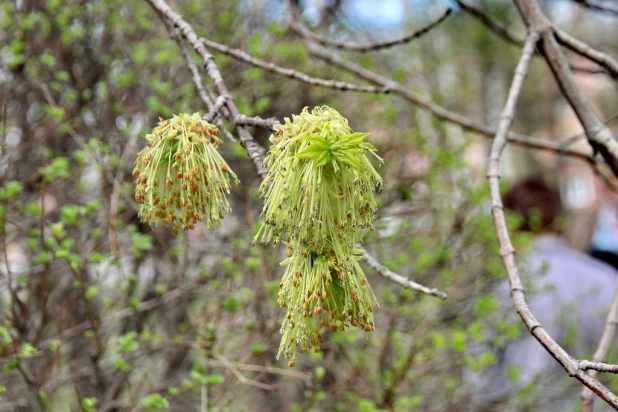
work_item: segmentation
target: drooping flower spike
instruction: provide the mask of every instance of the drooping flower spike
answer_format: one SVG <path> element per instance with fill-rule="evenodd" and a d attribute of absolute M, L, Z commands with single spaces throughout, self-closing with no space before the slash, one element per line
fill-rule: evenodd
<path fill-rule="evenodd" d="M 217 127 L 201 119 L 200 114 L 196 113 L 192 115 L 180 114 L 168 120 L 161 119 L 158 125 L 146 138 L 150 143 L 137 155 L 135 168 L 133 172 L 137 182 L 135 199 L 140 206 L 139 217 L 155 227 L 162 223 L 172 226 L 174 232 L 193 229 L 195 224 L 203 220 L 210 228 L 219 224 L 225 212 L 229 212 L 230 208 L 226 195 L 230 193 L 231 180 L 239 181 L 216 149 L 223 142 L 215 136 L 219 133 Z"/>
<path fill-rule="evenodd" d="M 382 162 L 375 152 L 375 147 L 364 140 L 368 133 L 356 133 L 350 128 L 346 119 L 333 109 L 324 106 L 315 108 L 310 112 L 306 107 L 300 115 L 285 119 L 285 124 L 281 125 L 275 136 L 271 136 L 273 143 L 264 163 L 269 169 L 268 174 L 260 189 L 260 193 L 265 199 L 263 212 L 264 224 L 254 240 L 261 243 L 275 243 L 280 240 L 297 241 L 311 245 L 317 250 L 326 248 L 326 243 L 332 243 L 336 249 L 340 247 L 353 248 L 363 238 L 359 229 L 372 227 L 377 206 L 373 190 L 382 190 L 382 180 L 366 156 L 369 152 Z"/>
<path fill-rule="evenodd" d="M 296 352 L 304 353 L 312 349 L 318 350 L 322 339 L 322 329 L 329 328 L 333 331 L 344 330 L 351 326 L 359 327 L 368 332 L 375 330 L 373 308 L 379 309 L 376 299 L 358 262 L 359 257 L 356 252 L 340 256 L 333 250 L 320 254 L 302 246 L 288 245 L 288 258 L 280 264 L 288 265 L 280 285 L 278 301 L 281 307 L 287 308 L 287 313 L 281 328 L 282 337 L 278 357 L 282 354 L 290 361 L 289 365 L 293 366 Z"/>
<path fill-rule="evenodd" d="M 351 326 L 360 327 L 367 331 L 374 331 L 373 307 L 378 308 L 375 297 L 359 264 L 357 246 L 362 240 L 364 228 L 371 228 L 374 222 L 377 205 L 374 192 L 382 190 L 382 180 L 366 155 L 370 153 L 381 162 L 372 145 L 364 141 L 368 133 L 354 133 L 346 119 L 333 109 L 323 106 L 309 111 L 306 107 L 300 115 L 287 118 L 271 139 L 272 145 L 264 163 L 269 171 L 259 191 L 265 200 L 262 214 L 264 222 L 255 238 L 259 243 L 276 243 L 281 240 L 288 242 L 288 257 L 282 264 L 287 266 L 280 288 L 278 303 L 288 311 L 281 327 L 282 338 L 278 357 L 283 353 L 293 367 L 296 353 L 320 348 L 323 329 L 342 330 Z"/>

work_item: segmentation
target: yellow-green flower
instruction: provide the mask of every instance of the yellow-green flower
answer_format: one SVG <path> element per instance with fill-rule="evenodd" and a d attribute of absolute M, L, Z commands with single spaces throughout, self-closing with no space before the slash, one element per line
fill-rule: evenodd
<path fill-rule="evenodd" d="M 200 114 L 196 113 L 192 115 L 180 114 L 168 120 L 161 119 L 158 125 L 146 138 L 150 143 L 137 155 L 135 168 L 133 172 L 137 182 L 135 198 L 140 207 L 138 217 L 156 227 L 161 223 L 172 226 L 174 232 L 193 229 L 196 222 L 203 221 L 210 227 L 217 225 L 230 208 L 226 195 L 230 193 L 230 180 L 239 181 L 216 149 L 223 142 L 215 136 L 219 133 L 217 127 L 201 119 Z"/>
<path fill-rule="evenodd" d="M 293 366 L 297 350 L 302 353 L 312 349 L 318 350 L 322 339 L 323 328 L 329 328 L 333 331 L 344 330 L 350 326 L 359 327 L 368 332 L 375 329 L 373 314 L 373 308 L 379 308 L 374 295 L 358 262 L 359 256 L 354 252 L 342 255 L 338 254 L 333 250 L 323 253 L 317 253 L 304 246 L 288 245 L 288 258 L 280 264 L 288 265 L 280 285 L 278 300 L 281 307 L 287 308 L 287 313 L 281 328 L 282 337 L 278 357 L 283 353 Z"/>
<path fill-rule="evenodd" d="M 375 147 L 363 140 L 369 133 L 357 133 L 350 128 L 346 119 L 333 109 L 325 106 L 315 108 L 310 112 L 306 107 L 300 115 L 287 118 L 272 138 L 273 144 L 264 162 L 269 172 L 259 191 L 265 200 L 263 212 L 264 223 L 254 240 L 264 244 L 281 240 L 297 241 L 312 246 L 313 250 L 320 252 L 330 245 L 337 250 L 354 248 L 361 239 L 362 233 L 359 229 L 372 227 L 377 206 L 374 191 L 382 189 L 382 180 L 366 156 L 369 152 L 382 162 L 375 152 Z"/>

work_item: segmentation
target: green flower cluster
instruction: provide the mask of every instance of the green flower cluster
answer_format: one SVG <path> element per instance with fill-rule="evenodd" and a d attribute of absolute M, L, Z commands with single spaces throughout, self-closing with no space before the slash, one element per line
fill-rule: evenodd
<path fill-rule="evenodd" d="M 263 214 L 264 223 L 255 238 L 256 242 L 268 244 L 283 241 L 288 242 L 288 257 L 281 265 L 288 265 L 279 290 L 279 304 L 288 310 L 281 331 L 283 335 L 279 352 L 284 354 L 292 367 L 297 349 L 301 352 L 319 348 L 323 328 L 330 326 L 332 330 L 342 330 L 350 326 L 360 327 L 367 331 L 374 330 L 373 311 L 375 297 L 359 264 L 357 246 L 362 241 L 363 229 L 372 227 L 377 206 L 374 192 L 382 189 L 382 180 L 366 156 L 370 153 L 382 161 L 375 153 L 375 147 L 364 141 L 368 133 L 356 133 L 350 127 L 346 119 L 333 109 L 324 106 L 315 108 L 310 113 L 306 107 L 300 115 L 285 120 L 271 139 L 273 144 L 265 161 L 268 174 L 260 189 L 260 193 L 265 199 Z"/>
<path fill-rule="evenodd" d="M 139 217 L 156 228 L 162 221 L 165 225 L 171 225 L 175 234 L 182 230 L 192 230 L 196 223 L 203 220 L 210 227 L 218 225 L 225 212 L 229 212 L 230 208 L 226 195 L 230 193 L 230 180 L 239 181 L 216 149 L 223 141 L 215 136 L 219 133 L 217 127 L 201 119 L 199 112 L 192 115 L 182 114 L 166 120 L 161 119 L 158 125 L 146 138 L 150 143 L 137 155 L 135 168 L 133 172 L 137 184 L 135 198 L 140 207 Z"/>
<path fill-rule="evenodd" d="M 260 194 L 266 199 L 262 215 L 265 222 L 255 239 L 261 243 L 270 243 L 285 239 L 311 245 L 314 250 L 322 251 L 332 243 L 350 250 L 362 240 L 362 229 L 372 226 L 377 206 L 373 189 L 382 190 L 382 180 L 365 155 L 369 152 L 382 162 L 375 152 L 375 147 L 363 140 L 369 133 L 355 133 L 349 126 L 347 120 L 334 109 L 325 106 L 315 108 L 310 112 L 305 108 L 299 116 L 293 115 L 292 121 L 287 117 L 284 124 L 280 126 L 275 136 L 271 136 L 273 143 L 264 164 L 270 170 L 260 189 Z"/>

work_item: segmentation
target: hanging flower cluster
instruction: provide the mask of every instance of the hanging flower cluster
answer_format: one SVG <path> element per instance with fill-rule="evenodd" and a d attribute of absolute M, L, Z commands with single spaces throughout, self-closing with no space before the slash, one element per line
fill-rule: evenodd
<path fill-rule="evenodd" d="M 363 229 L 372 227 L 377 206 L 374 191 L 382 189 L 382 180 L 366 156 L 370 153 L 382 161 L 375 153 L 375 147 L 364 141 L 368 133 L 356 133 L 350 128 L 346 119 L 333 109 L 325 106 L 314 108 L 310 113 L 306 107 L 300 115 L 285 120 L 271 140 L 273 144 L 264 162 L 269 171 L 259 193 L 265 198 L 263 213 L 264 222 L 254 241 L 267 244 L 285 240 L 288 244 L 288 257 L 281 265 L 288 265 L 279 289 L 279 304 L 289 310 L 281 328 L 283 334 L 279 354 L 283 353 L 293 366 L 297 348 L 301 352 L 318 348 L 322 338 L 321 329 L 330 326 L 332 330 L 342 330 L 350 326 L 360 327 L 367 331 L 374 330 L 373 309 L 375 297 L 358 262 L 357 244 L 362 241 Z"/>
<path fill-rule="evenodd" d="M 229 212 L 230 208 L 226 195 L 230 193 L 230 180 L 239 181 L 216 149 L 223 143 L 216 135 L 220 132 L 217 127 L 201 119 L 199 112 L 192 115 L 182 114 L 166 120 L 161 119 L 158 125 L 146 138 L 150 143 L 137 155 L 136 166 L 133 171 L 137 184 L 135 198 L 140 207 L 139 217 L 155 227 L 161 223 L 171 225 L 175 234 L 182 230 L 191 230 L 197 222 L 204 221 L 210 227 L 218 225 L 225 212 Z"/>

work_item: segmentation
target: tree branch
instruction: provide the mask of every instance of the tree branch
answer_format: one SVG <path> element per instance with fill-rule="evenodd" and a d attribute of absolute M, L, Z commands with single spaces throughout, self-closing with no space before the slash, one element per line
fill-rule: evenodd
<path fill-rule="evenodd" d="M 215 103 L 210 110 L 204 117 L 203 115 L 203 119 L 208 122 L 212 122 L 213 120 L 227 103 L 227 100 L 231 97 L 228 95 L 220 95 L 217 99 Z"/>
<path fill-rule="evenodd" d="M 276 131 L 275 126 L 279 125 L 280 123 L 278 119 L 274 118 L 263 119 L 263 118 L 257 116 L 253 117 L 246 116 L 241 114 L 241 115 L 237 117 L 234 121 L 235 125 L 240 125 L 258 127 L 262 127 L 272 131 Z"/>
<path fill-rule="evenodd" d="M 175 27 L 179 29 L 182 36 L 193 48 L 202 60 L 208 75 L 212 80 L 219 95 L 230 95 L 213 56 L 208 51 L 195 32 L 192 27 L 163 0 L 146 0 L 154 8 L 164 21 L 167 20 Z M 254 139 L 244 125 L 237 128 L 239 134 L 240 140 L 253 162 L 258 175 L 263 178 L 266 176 L 266 171 L 262 165 L 262 160 L 261 147 Z M 229 113 L 229 118 L 232 122 L 240 113 L 232 98 L 227 100 L 227 105 Z"/>
<path fill-rule="evenodd" d="M 375 270 L 379 275 L 388 279 L 406 288 L 409 288 L 419 292 L 423 293 L 443 299 L 447 299 L 447 294 L 437 289 L 426 287 L 407 278 L 391 271 L 380 263 L 363 248 L 358 248 L 363 251 L 363 258 L 367 264 Z"/>
<path fill-rule="evenodd" d="M 590 60 L 595 62 L 607 70 L 614 80 L 618 79 L 618 62 L 608 55 L 593 48 L 587 44 L 559 29 L 555 28 L 555 33 L 556 37 L 560 43 L 575 52 Z"/>
<path fill-rule="evenodd" d="M 515 0 L 516 4 L 524 21 L 529 29 L 540 33 L 545 58 L 563 94 L 575 112 L 586 133 L 589 142 L 595 151 L 601 154 L 616 176 L 618 176 L 618 144 L 609 128 L 603 123 L 589 102 L 572 75 L 567 60 L 557 42 L 554 33 L 553 25 L 543 14 L 536 0 Z"/>
<path fill-rule="evenodd" d="M 426 34 L 445 20 L 452 14 L 452 8 L 447 8 L 438 19 L 418 30 L 410 34 L 398 39 L 381 42 L 377 42 L 365 44 L 361 44 L 350 42 L 332 40 L 318 35 L 309 30 L 305 25 L 299 23 L 299 19 L 291 19 L 291 28 L 300 35 L 317 43 L 330 48 L 343 49 L 348 51 L 363 52 L 374 51 L 408 43 Z"/>
<path fill-rule="evenodd" d="M 560 34 L 566 38 L 559 41 L 572 50 L 605 68 L 605 70 L 594 68 L 589 68 L 571 64 L 571 70 L 591 74 L 605 74 L 610 75 L 614 80 L 618 74 L 616 62 L 609 56 L 592 48 L 586 44 L 576 39 L 564 32 L 560 31 Z M 465 11 L 477 19 L 491 31 L 511 44 L 522 47 L 525 42 L 521 39 L 511 34 L 508 30 L 479 8 L 467 4 L 460 0 L 457 0 L 458 5 Z"/>
<path fill-rule="evenodd" d="M 604 13 L 616 16 L 618 16 L 618 9 L 613 9 L 602 5 L 597 3 L 591 3 L 590 1 L 586 0 L 571 0 L 573 1 L 577 4 L 584 8 L 586 8 L 593 11 Z"/>
<path fill-rule="evenodd" d="M 515 112 L 516 104 L 528 70 L 537 43 L 541 34 L 533 29 L 528 36 L 510 88 L 506 104 L 501 115 L 498 130 L 491 146 L 487 174 L 489 182 L 492 213 L 500 247 L 500 253 L 503 259 L 509 278 L 512 300 L 517 311 L 529 331 L 539 342 L 565 369 L 570 376 L 574 377 L 588 387 L 615 408 L 618 408 L 618 398 L 599 382 L 585 373 L 584 369 L 592 366 L 585 361 L 576 361 L 559 345 L 551 337 L 540 324 L 531 311 L 526 301 L 524 288 L 518 270 L 515 258 L 515 250 L 511 242 L 505 218 L 500 189 L 500 162 L 502 153 L 507 143 L 507 135 Z M 600 368 L 598 364 L 593 365 Z"/>
<path fill-rule="evenodd" d="M 357 86 L 343 81 L 329 80 L 313 77 L 295 70 L 282 67 L 269 62 L 265 62 L 255 58 L 243 51 L 220 44 L 205 38 L 201 38 L 202 42 L 207 46 L 220 52 L 227 55 L 256 67 L 303 82 L 312 86 L 318 86 L 330 88 L 337 90 L 362 92 L 371 93 L 389 93 L 388 87 L 379 87 Z"/>
<path fill-rule="evenodd" d="M 475 6 L 469 5 L 460 0 L 456 0 L 460 8 L 477 19 L 488 28 L 506 41 L 521 48 L 524 44 L 524 41 L 513 35 L 504 27 L 483 11 Z"/>
<path fill-rule="evenodd" d="M 309 48 L 312 54 L 328 63 L 352 73 L 374 84 L 389 88 L 392 92 L 410 103 L 427 111 L 439 119 L 458 125 L 463 128 L 489 138 L 495 135 L 496 130 L 488 126 L 477 123 L 472 120 L 457 113 L 448 110 L 436 104 L 432 101 L 409 91 L 401 85 L 390 79 L 386 78 L 355 63 L 343 59 L 338 55 L 317 45 L 309 43 Z M 509 142 L 526 147 L 547 151 L 579 158 L 594 163 L 595 161 L 591 156 L 574 150 L 566 150 L 558 144 L 545 141 L 517 133 L 509 132 L 508 137 Z"/>
<path fill-rule="evenodd" d="M 181 49 L 182 52 L 192 76 L 192 80 L 197 90 L 198 95 L 209 111 L 212 110 L 215 104 L 211 98 L 206 85 L 203 84 L 199 70 L 194 59 L 191 55 L 187 47 L 183 41 L 178 30 L 169 26 L 169 23 L 165 22 L 171 38 L 175 40 Z M 215 125 L 221 130 L 230 141 L 237 142 L 237 139 L 228 131 L 220 117 L 216 116 L 214 120 Z M 229 114 L 226 107 L 223 107 L 221 111 L 225 116 L 229 116 Z"/>

